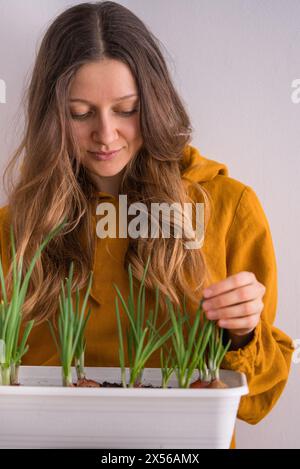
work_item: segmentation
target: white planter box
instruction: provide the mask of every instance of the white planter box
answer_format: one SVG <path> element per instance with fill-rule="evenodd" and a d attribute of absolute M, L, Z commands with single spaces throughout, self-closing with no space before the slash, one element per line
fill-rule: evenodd
<path fill-rule="evenodd" d="M 244 374 L 221 369 L 221 379 L 229 385 L 229 389 L 179 389 L 174 374 L 168 384 L 173 389 L 129 388 L 66 388 L 61 385 L 61 367 L 21 366 L 20 377 L 21 386 L 0 386 L 0 448 L 7 448 L 188 448 L 229 448 L 241 395 L 249 393 Z M 121 373 L 119 368 L 99 368 L 86 367 L 87 377 L 98 381 L 121 382 Z M 144 369 L 143 384 L 161 385 L 161 370 L 154 368 Z M 192 378 L 197 380 L 197 371 Z M 73 377 L 75 382 L 75 370 L 73 369 Z"/>

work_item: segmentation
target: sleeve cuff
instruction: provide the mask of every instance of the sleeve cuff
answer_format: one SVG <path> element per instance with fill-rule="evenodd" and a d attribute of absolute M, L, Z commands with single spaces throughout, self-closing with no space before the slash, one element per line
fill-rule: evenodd
<path fill-rule="evenodd" d="M 226 369 L 243 372 L 248 374 L 253 372 L 255 363 L 257 359 L 259 353 L 261 341 L 261 334 L 262 326 L 261 319 L 254 331 L 254 335 L 250 342 L 245 346 L 236 350 L 232 351 L 228 351 L 225 356 L 222 363 L 221 368 Z"/>

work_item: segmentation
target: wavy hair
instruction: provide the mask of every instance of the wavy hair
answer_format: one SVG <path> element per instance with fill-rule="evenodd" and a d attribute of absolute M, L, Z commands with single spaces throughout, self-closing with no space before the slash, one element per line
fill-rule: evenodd
<path fill-rule="evenodd" d="M 45 235 L 65 217 L 69 220 L 63 231 L 49 243 L 33 271 L 23 310 L 24 319 L 34 318 L 37 324 L 55 316 L 62 281 L 68 272 L 70 261 L 74 262 L 74 289 L 85 287 L 92 268 L 96 238 L 92 217 L 96 207 L 95 187 L 81 162 L 80 148 L 71 131 L 68 98 L 71 84 L 78 69 L 84 64 L 105 59 L 120 60 L 129 67 L 137 85 L 140 99 L 140 125 L 143 141 L 142 148 L 128 163 L 121 182 L 120 193 L 127 194 L 129 203 L 142 202 L 148 206 L 151 202 L 165 203 L 195 203 L 189 192 L 190 184 L 185 184 L 181 176 L 183 151 L 191 140 L 192 129 L 186 110 L 172 83 L 158 40 L 138 17 L 125 7 L 110 1 L 93 3 L 81 3 L 62 12 L 49 26 L 41 42 L 25 96 L 25 127 L 20 144 L 13 154 L 3 176 L 9 207 L 13 207 L 11 218 L 15 235 L 18 259 L 23 256 L 23 270 L 27 269 L 33 254 Z M 135 281 L 141 280 L 144 267 L 150 253 L 151 259 L 145 286 L 154 292 L 156 286 L 176 304 L 181 304 L 182 295 L 194 303 L 198 302 L 208 277 L 208 270 L 201 249 L 191 250 L 185 248 L 184 242 L 191 237 L 171 238 L 130 238 L 129 245 L 124 261 L 124 269 L 131 263 Z M 194 184 L 194 188 L 205 203 L 205 220 L 209 219 L 210 206 L 208 194 L 200 184 Z M 22 169 L 15 184 L 13 175 L 16 164 L 22 158 Z M 13 282 L 11 266 L 7 278 L 8 292 Z"/>

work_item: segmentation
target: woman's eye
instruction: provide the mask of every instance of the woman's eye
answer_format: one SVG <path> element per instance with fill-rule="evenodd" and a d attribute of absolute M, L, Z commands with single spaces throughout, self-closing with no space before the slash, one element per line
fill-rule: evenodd
<path fill-rule="evenodd" d="M 88 116 L 89 116 L 90 113 L 82 114 L 76 114 L 72 113 L 71 115 L 73 119 L 83 120 L 84 119 Z"/>
<path fill-rule="evenodd" d="M 73 119 L 82 120 L 86 119 L 91 113 L 92 112 L 87 112 L 89 113 L 81 114 L 76 114 L 72 113 L 71 115 Z M 130 111 L 122 111 L 116 112 L 119 114 L 126 117 L 132 115 L 139 110 L 135 109 L 134 109 Z"/>
<path fill-rule="evenodd" d="M 138 111 L 136 110 L 138 109 L 134 109 L 131 111 L 124 112 L 126 111 L 120 112 L 121 115 L 128 116 L 133 114 Z"/>

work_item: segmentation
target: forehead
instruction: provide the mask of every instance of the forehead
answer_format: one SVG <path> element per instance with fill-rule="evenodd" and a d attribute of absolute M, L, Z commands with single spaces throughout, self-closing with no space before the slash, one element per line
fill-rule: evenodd
<path fill-rule="evenodd" d="M 75 98 L 80 98 L 92 102 L 111 102 L 120 97 L 132 94 L 138 94 L 135 80 L 130 69 L 127 65 L 120 61 L 110 59 L 106 59 L 101 61 L 86 64 L 79 68 L 74 77 L 70 90 L 70 99 Z"/>

